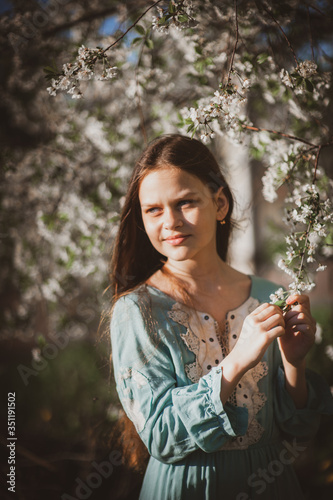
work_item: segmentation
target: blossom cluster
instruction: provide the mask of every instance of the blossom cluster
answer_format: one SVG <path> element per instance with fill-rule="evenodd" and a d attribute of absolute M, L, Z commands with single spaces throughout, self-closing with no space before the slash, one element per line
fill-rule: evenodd
<path fill-rule="evenodd" d="M 285 237 L 286 247 L 286 255 L 278 260 L 277 266 L 288 274 L 292 280 L 289 287 L 291 293 L 300 293 L 310 291 L 314 288 L 315 284 L 312 273 L 314 271 L 318 272 L 326 270 L 326 266 L 322 264 L 323 254 L 322 250 L 325 246 L 333 219 L 332 204 L 329 198 L 329 191 L 326 183 L 326 188 L 320 189 L 317 184 L 303 184 L 298 180 L 293 180 L 294 187 L 287 201 L 294 204 L 285 208 L 285 217 L 284 221 L 290 229 L 290 233 Z"/>
<path fill-rule="evenodd" d="M 244 108 L 246 101 L 246 97 L 245 92 L 249 86 L 249 82 L 246 78 L 242 83 L 242 94 L 239 90 L 236 85 L 230 84 L 215 91 L 213 96 L 209 99 L 201 99 L 198 103 L 197 107 L 185 108 L 180 110 L 182 121 L 181 125 L 186 128 L 187 133 L 191 132 L 194 136 L 195 132 L 200 131 L 200 137 L 203 142 L 207 142 L 215 137 L 215 132 L 223 130 L 227 133 L 229 137 L 235 140 L 239 140 L 241 136 L 240 131 L 242 130 L 241 125 L 245 120 Z"/>
<path fill-rule="evenodd" d="M 302 152 L 304 148 L 300 143 L 292 143 L 287 146 L 285 151 L 283 152 L 281 141 L 279 141 L 282 152 L 276 150 L 275 144 L 274 147 L 275 151 L 272 150 L 267 134 L 266 133 L 264 140 L 264 144 L 266 147 L 265 151 L 269 165 L 266 169 L 262 178 L 263 188 L 263 195 L 266 201 L 273 203 L 278 197 L 278 190 L 285 182 L 289 182 L 292 177 L 294 177 L 297 171 L 297 161 L 302 159 Z M 305 171 L 305 175 L 307 175 L 307 168 Z"/>
<path fill-rule="evenodd" d="M 158 12 L 158 16 L 153 16 L 152 21 L 152 29 L 162 33 L 168 33 L 170 27 L 174 27 L 178 30 L 183 30 L 187 28 L 195 26 L 195 21 L 193 17 L 194 11 L 193 3 L 191 0 L 187 0 L 175 1 L 171 0 L 169 4 L 166 8 L 156 7 Z"/>
<path fill-rule="evenodd" d="M 314 78 L 318 78 L 317 65 L 314 61 L 306 60 L 299 63 L 294 71 L 290 73 L 284 68 L 281 69 L 279 75 L 283 84 L 287 87 L 293 89 L 296 95 L 304 94 L 307 91 L 313 93 L 315 89 L 314 82 Z"/>
<path fill-rule="evenodd" d="M 78 55 L 74 63 L 67 63 L 63 65 L 63 69 L 61 74 L 57 74 L 56 77 L 51 79 L 51 86 L 47 88 L 47 90 L 51 96 L 56 96 L 58 90 L 65 91 L 72 96 L 73 99 L 77 99 L 82 98 L 83 95 L 80 89 L 80 82 L 90 80 L 94 77 L 98 80 L 109 80 L 114 78 L 117 74 L 117 66 L 111 66 L 105 54 L 104 50 L 100 48 L 90 49 L 82 45 L 78 51 Z M 101 62 L 103 67 L 101 74 L 95 75 L 95 65 L 97 61 Z"/>

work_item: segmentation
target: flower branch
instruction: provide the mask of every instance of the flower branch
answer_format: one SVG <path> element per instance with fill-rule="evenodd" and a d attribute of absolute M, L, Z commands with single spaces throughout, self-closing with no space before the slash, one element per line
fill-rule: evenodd
<path fill-rule="evenodd" d="M 264 10 L 271 18 L 277 26 L 280 31 L 285 39 L 291 52 L 294 58 L 296 66 L 297 69 L 298 65 L 298 60 L 296 56 L 295 52 L 287 36 L 282 28 L 280 24 L 269 9 L 262 3 L 261 5 Z"/>
<path fill-rule="evenodd" d="M 103 52 L 105 53 L 112 48 L 122 40 L 139 22 L 151 9 L 159 4 L 162 0 L 157 0 L 142 13 L 136 20 L 120 37 L 107 47 L 105 48 Z"/>
<path fill-rule="evenodd" d="M 234 1 L 235 19 L 235 41 L 232 54 L 231 57 L 230 64 L 227 77 L 227 87 L 230 83 L 231 75 L 233 68 L 234 59 L 238 43 L 239 37 L 238 15 L 238 13 L 237 0 Z"/>

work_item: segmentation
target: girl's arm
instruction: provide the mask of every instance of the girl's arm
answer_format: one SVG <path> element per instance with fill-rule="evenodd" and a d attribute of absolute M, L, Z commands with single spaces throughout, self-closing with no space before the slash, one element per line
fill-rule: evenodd
<path fill-rule="evenodd" d="M 259 363 L 269 345 L 277 338 L 285 335 L 285 321 L 281 309 L 275 305 L 264 303 L 259 306 L 249 315 L 245 319 L 239 339 L 229 355 L 224 358 L 220 365 L 222 369 L 223 373 L 221 388 L 221 401 L 223 405 L 227 400 L 244 374 Z"/>
<path fill-rule="evenodd" d="M 297 409 L 303 408 L 307 405 L 308 393 L 306 379 L 306 369 L 305 357 L 312 346 L 315 339 L 316 323 L 310 312 L 310 304 L 308 296 L 295 294 L 287 298 L 287 304 L 294 306 L 285 315 L 285 320 L 286 334 L 279 338 L 279 345 L 285 373 L 285 385 L 286 389 L 292 398 Z"/>
<path fill-rule="evenodd" d="M 168 328 L 162 314 L 160 323 L 154 324 L 149 316 L 147 321 L 143 302 L 133 294 L 122 297 L 116 303 L 112 314 L 111 330 L 112 355 L 118 395 L 125 411 L 134 424 L 141 438 L 152 456 L 165 463 L 177 462 L 196 450 L 200 449 L 207 453 L 218 451 L 230 439 L 245 434 L 248 426 L 248 410 L 243 407 L 236 407 L 227 402 L 223 405 L 220 397 L 222 374 L 222 369 L 218 366 L 212 368 L 209 373 L 201 377 L 197 383 L 189 384 L 185 371 L 180 368 L 183 364 L 181 351 L 178 351 L 177 338 Z"/>

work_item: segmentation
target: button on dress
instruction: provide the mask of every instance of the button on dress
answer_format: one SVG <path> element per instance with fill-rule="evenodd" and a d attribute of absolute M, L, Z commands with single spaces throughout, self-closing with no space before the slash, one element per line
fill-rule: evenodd
<path fill-rule="evenodd" d="M 250 295 L 242 305 L 226 314 L 225 331 L 220 331 L 217 322 L 207 313 L 193 310 L 154 287 L 144 284 L 119 299 L 113 309 L 111 321 L 112 356 L 117 389 L 121 403 L 151 455 L 144 478 L 139 500 L 260 500 L 303 499 L 302 492 L 293 469 L 293 464 L 306 448 L 306 441 L 313 437 L 319 426 L 321 413 L 333 414 L 333 401 L 328 385 L 319 375 L 307 369 L 308 401 L 305 409 L 297 409 L 284 386 L 284 374 L 279 350 L 276 340 L 270 345 L 261 361 L 244 375 L 224 406 L 220 399 L 222 369 L 218 366 L 238 341 L 244 319 L 261 303 L 269 300 L 269 295 L 277 290 L 277 285 L 264 279 L 251 276 L 252 285 Z"/>

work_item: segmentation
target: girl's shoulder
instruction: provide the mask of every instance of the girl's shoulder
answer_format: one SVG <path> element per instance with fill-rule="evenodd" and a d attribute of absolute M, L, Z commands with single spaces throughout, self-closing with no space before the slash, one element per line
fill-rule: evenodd
<path fill-rule="evenodd" d="M 115 339 L 119 337 L 119 333 L 122 332 L 126 334 L 123 338 L 131 344 L 134 350 L 136 343 L 143 343 L 146 349 L 150 349 L 150 346 L 160 346 L 166 342 L 166 338 L 173 334 L 173 330 L 170 326 L 168 312 L 171 310 L 174 303 L 173 299 L 159 290 L 144 284 L 142 284 L 129 292 L 119 297 L 113 305 L 111 312 L 110 325 L 111 341 L 115 342 Z"/>
<path fill-rule="evenodd" d="M 150 314 L 155 314 L 160 311 L 163 312 L 171 308 L 175 301 L 165 293 L 158 289 L 150 285 L 144 283 L 139 285 L 134 289 L 118 298 L 114 304 L 112 310 L 113 312 L 117 311 L 118 312 L 132 310 L 132 311 L 139 310 L 143 314 L 149 311 Z"/>

